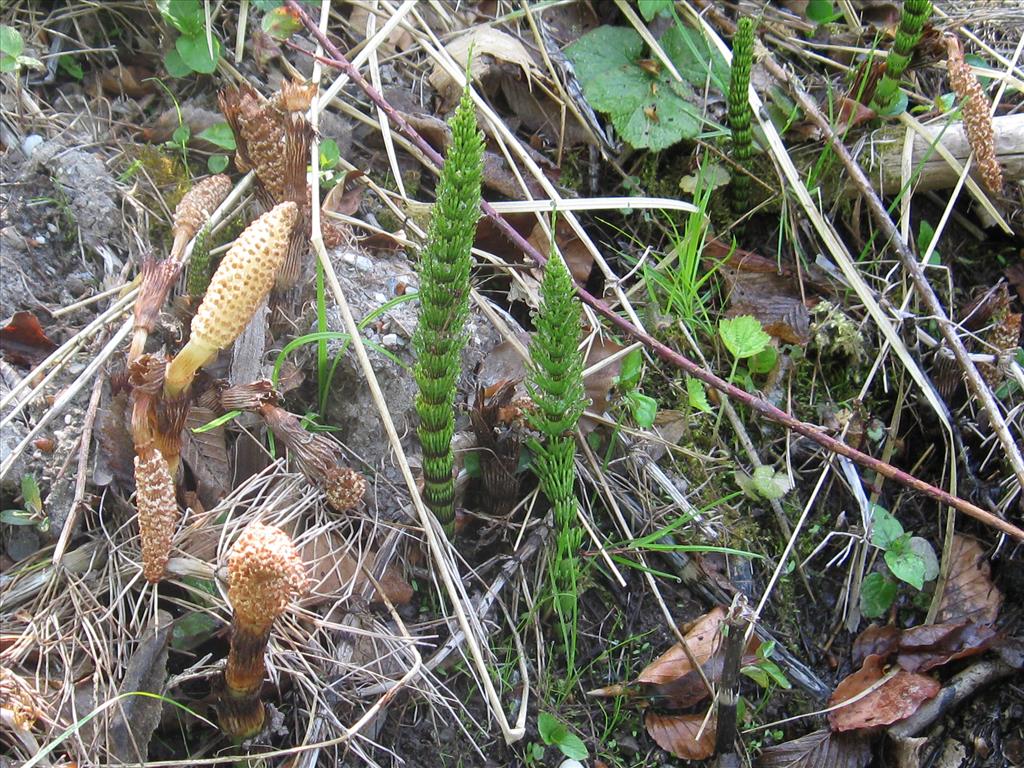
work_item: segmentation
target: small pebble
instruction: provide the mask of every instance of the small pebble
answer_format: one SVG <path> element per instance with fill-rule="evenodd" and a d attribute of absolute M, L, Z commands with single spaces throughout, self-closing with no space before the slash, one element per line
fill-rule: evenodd
<path fill-rule="evenodd" d="M 384 304 L 387 299 L 383 293 L 378 292 L 374 294 L 373 298 L 376 303 L 380 304 Z"/>
<path fill-rule="evenodd" d="M 394 349 L 401 345 L 398 335 L 394 333 L 389 333 L 382 336 L 382 344 L 386 347 Z"/>
<path fill-rule="evenodd" d="M 355 260 L 355 264 L 356 268 L 362 271 L 370 271 L 372 268 L 372 262 L 368 257 L 364 256 L 357 256 Z"/>
<path fill-rule="evenodd" d="M 586 768 L 581 762 L 570 758 L 565 760 L 559 764 L 558 768 Z"/>
<path fill-rule="evenodd" d="M 44 142 L 44 138 L 37 134 L 31 134 L 26 136 L 22 143 L 22 149 L 25 155 L 30 157 L 34 152 L 38 146 Z"/>
<path fill-rule="evenodd" d="M 65 425 L 69 426 L 72 424 L 73 418 L 71 414 L 66 414 L 64 417 L 64 421 Z"/>

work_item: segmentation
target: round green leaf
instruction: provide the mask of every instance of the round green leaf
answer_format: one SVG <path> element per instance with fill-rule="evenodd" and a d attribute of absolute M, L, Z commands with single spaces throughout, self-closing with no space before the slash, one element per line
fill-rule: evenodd
<path fill-rule="evenodd" d="M 225 150 L 234 151 L 236 148 L 235 138 L 231 128 L 226 122 L 222 122 L 209 127 L 197 134 L 197 138 L 207 141 Z"/>
<path fill-rule="evenodd" d="M 886 578 L 883 574 L 875 572 L 868 575 L 864 580 L 861 586 L 860 603 L 862 614 L 868 618 L 878 618 L 884 616 L 894 602 L 897 591 L 897 585 Z"/>
<path fill-rule="evenodd" d="M 639 426 L 643 428 L 648 429 L 653 426 L 658 408 L 656 399 L 635 391 L 631 393 L 629 398 L 633 417 Z"/>
<path fill-rule="evenodd" d="M 933 581 L 939 575 L 939 561 L 931 544 L 927 540 L 921 537 L 915 536 L 909 540 L 908 545 L 910 549 L 921 557 L 924 564 L 924 582 Z"/>
<path fill-rule="evenodd" d="M 227 156 L 222 154 L 216 154 L 210 156 L 207 161 L 208 170 L 214 174 L 224 171 L 228 164 L 229 160 Z"/>
<path fill-rule="evenodd" d="M 771 337 L 764 330 L 760 322 L 752 316 L 743 315 L 734 318 L 721 320 L 719 324 L 719 333 L 726 347 L 733 356 L 738 359 L 743 359 L 755 356 L 766 348 L 771 341 Z"/>
<path fill-rule="evenodd" d="M 905 534 L 903 527 L 897 519 L 886 509 L 876 504 L 872 504 L 872 525 L 871 540 L 874 545 L 882 549 L 887 549 L 898 539 Z"/>
<path fill-rule="evenodd" d="M 692 377 L 687 377 L 686 382 L 687 394 L 688 402 L 691 407 L 706 413 L 711 413 L 712 409 L 710 405 L 702 381 Z"/>
<path fill-rule="evenodd" d="M 908 541 L 907 545 L 897 548 L 892 548 L 886 551 L 884 557 L 887 564 L 894 576 L 919 590 L 924 587 L 925 562 L 921 555 L 911 549 Z"/>
<path fill-rule="evenodd" d="M 213 49 L 213 55 L 211 56 L 206 36 L 203 34 L 193 37 L 182 35 L 176 42 L 175 47 L 183 62 L 193 71 L 204 74 L 212 74 L 216 69 L 217 61 L 220 55 L 221 49 L 219 41 L 216 37 L 212 37 Z"/>
<path fill-rule="evenodd" d="M 186 124 L 180 124 L 172 134 L 172 141 L 177 144 L 183 145 L 187 143 L 190 137 L 190 127 Z"/>
<path fill-rule="evenodd" d="M 193 72 L 183 60 L 177 50 L 172 49 L 165 54 L 164 61 L 165 68 L 169 76 L 176 78 L 183 78 L 188 76 Z"/>
<path fill-rule="evenodd" d="M 24 49 L 24 42 L 19 32 L 13 27 L 6 25 L 0 25 L 0 53 L 5 55 L 14 59 L 21 55 Z"/>

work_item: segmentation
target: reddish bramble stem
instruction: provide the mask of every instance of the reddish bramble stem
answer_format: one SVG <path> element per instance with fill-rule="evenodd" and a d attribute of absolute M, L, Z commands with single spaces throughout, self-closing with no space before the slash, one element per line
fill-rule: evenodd
<path fill-rule="evenodd" d="M 1020 541 L 1024 541 L 1024 530 L 969 502 L 932 485 L 894 466 L 862 452 L 825 433 L 813 426 L 720 378 L 638 328 L 617 314 L 605 303 L 577 285 L 577 293 L 582 300 L 626 334 L 645 345 L 662 359 L 771 420 L 812 440 L 833 453 L 845 456 L 856 463 L 900 484 L 918 491 Z M 416 145 L 419 150 L 439 168 L 443 165 L 443 159 L 372 86 L 320 30 L 296 0 L 287 0 L 287 4 L 330 57 L 316 57 L 323 63 L 342 71 L 379 107 L 385 112 L 394 125 Z M 515 245 L 540 265 L 546 264 L 546 258 L 511 226 L 487 201 L 481 204 L 484 213 Z"/>

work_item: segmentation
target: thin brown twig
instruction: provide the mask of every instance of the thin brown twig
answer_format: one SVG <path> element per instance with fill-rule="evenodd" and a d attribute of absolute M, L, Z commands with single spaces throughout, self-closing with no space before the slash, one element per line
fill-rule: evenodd
<path fill-rule="evenodd" d="M 918 491 L 1020 541 L 1024 541 L 1024 530 L 969 502 L 932 485 L 900 469 L 856 449 L 716 376 L 619 316 L 608 305 L 577 285 L 577 293 L 582 300 L 627 335 L 642 343 L 663 360 L 728 396 L 743 403 L 754 412 L 812 440 L 831 452 L 845 456 L 858 464 L 900 484 Z M 330 57 L 317 57 L 320 62 L 343 71 L 437 167 L 443 166 L 443 159 L 363 77 L 326 35 L 321 34 L 312 20 L 296 0 L 288 0 L 288 5 Z M 509 240 L 541 266 L 548 260 L 524 238 L 485 200 L 481 209 Z"/>

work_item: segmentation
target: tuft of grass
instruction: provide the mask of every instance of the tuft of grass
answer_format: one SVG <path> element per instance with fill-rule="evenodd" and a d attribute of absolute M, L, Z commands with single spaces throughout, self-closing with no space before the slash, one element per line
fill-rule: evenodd
<path fill-rule="evenodd" d="M 582 543 L 583 529 L 576 524 L 575 467 L 575 431 L 586 404 L 583 376 L 584 358 L 578 347 L 581 334 L 581 309 L 572 278 L 564 262 L 556 252 L 551 252 L 541 287 L 541 303 L 536 319 L 536 332 L 530 344 L 530 364 L 526 387 L 537 408 L 528 416 L 530 427 L 540 433 L 541 441 L 534 438 L 528 441 L 541 489 L 552 505 L 557 533 L 556 547 L 549 570 L 555 610 L 558 616 L 570 672 L 574 669 L 575 638 L 578 610 L 578 571 L 577 554 Z"/>
<path fill-rule="evenodd" d="M 467 340 L 465 324 L 469 311 L 471 252 L 480 210 L 483 146 L 483 138 L 478 128 L 471 98 L 466 89 L 450 123 L 452 139 L 440 177 L 436 202 L 418 269 L 420 278 L 420 316 L 411 342 L 417 358 L 413 374 L 418 388 L 416 407 L 420 421 L 418 432 L 423 452 L 424 500 L 450 537 L 454 529 L 454 492 L 452 440 L 454 432 L 454 402 L 463 349 Z"/>

